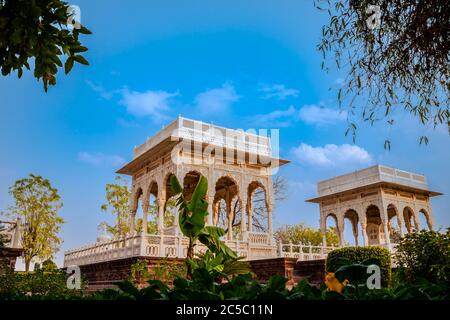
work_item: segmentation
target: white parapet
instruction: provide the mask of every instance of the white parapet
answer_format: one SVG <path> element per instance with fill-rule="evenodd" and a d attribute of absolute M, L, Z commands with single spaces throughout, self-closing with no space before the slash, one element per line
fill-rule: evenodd
<path fill-rule="evenodd" d="M 418 174 L 380 165 L 376 165 L 371 167 L 325 180 L 319 182 L 317 188 L 319 198 L 320 197 L 337 193 L 382 182 L 394 183 L 395 184 L 402 185 L 423 190 L 428 190 L 428 185 L 425 176 Z"/>
<path fill-rule="evenodd" d="M 138 158 L 142 154 L 156 146 L 166 139 L 178 140 L 187 139 L 191 141 L 218 146 L 227 149 L 232 149 L 268 157 L 272 157 L 270 136 L 248 132 L 241 130 L 235 130 L 182 117 L 178 117 L 177 119 L 162 129 L 144 143 L 134 149 L 134 159 Z"/>
<path fill-rule="evenodd" d="M 172 258 L 186 258 L 189 239 L 187 237 L 175 235 L 136 235 L 120 239 L 98 242 L 94 244 L 71 250 L 65 252 L 64 261 L 64 267 L 75 265 L 83 265 L 103 262 L 133 257 L 149 257 Z M 278 257 L 277 246 L 271 244 L 268 233 L 249 232 L 245 241 L 239 240 L 223 240 L 227 245 L 247 260 L 265 259 Z M 200 253 L 206 251 L 206 247 L 198 243 L 195 247 L 195 253 Z"/>

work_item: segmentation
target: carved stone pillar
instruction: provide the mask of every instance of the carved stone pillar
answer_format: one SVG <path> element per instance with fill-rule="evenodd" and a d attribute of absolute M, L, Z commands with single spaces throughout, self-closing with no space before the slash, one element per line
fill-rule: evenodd
<path fill-rule="evenodd" d="M 213 205 L 214 207 L 214 196 L 209 196 L 207 197 L 208 201 L 208 214 L 206 224 L 209 225 L 213 225 L 214 210 Z"/>
<path fill-rule="evenodd" d="M 399 207 L 397 204 L 396 212 L 397 224 L 398 224 L 400 236 L 402 237 L 404 236 L 404 232 L 403 228 L 404 224 L 403 217 L 402 213 L 397 209 Z"/>
<path fill-rule="evenodd" d="M 361 225 L 363 237 L 363 246 L 368 246 L 368 242 L 367 229 L 366 231 L 367 226 L 366 222 L 361 222 Z"/>
<path fill-rule="evenodd" d="M 241 211 L 241 224 L 240 228 L 241 238 L 243 238 L 244 234 L 247 230 L 246 222 L 245 215 L 246 217 L 245 211 L 245 207 L 244 209 L 242 198 L 240 198 L 238 199 Z"/>
<path fill-rule="evenodd" d="M 157 205 L 158 215 L 157 222 L 158 234 L 162 235 L 163 234 L 164 226 L 164 215 L 165 199 L 157 199 Z"/>
<path fill-rule="evenodd" d="M 247 207 L 248 223 L 247 228 L 249 232 L 252 232 L 253 230 L 253 216 L 252 207 L 251 198 L 250 196 L 247 200 Z"/>
<path fill-rule="evenodd" d="M 142 235 L 146 235 L 148 232 L 148 211 L 149 207 L 148 198 L 147 200 L 143 202 L 142 208 L 143 210 L 142 227 Z"/>
<path fill-rule="evenodd" d="M 269 244 L 272 244 L 273 231 L 272 220 L 272 207 L 269 205 L 267 205 L 268 221 L 268 226 L 269 240 Z"/>
<path fill-rule="evenodd" d="M 322 210 L 322 206 L 321 204 L 319 205 L 320 211 L 320 226 L 322 237 L 322 243 L 323 247 L 327 247 L 326 230 L 326 217 L 323 212 Z"/>
<path fill-rule="evenodd" d="M 345 244 L 344 239 L 344 221 L 343 214 L 339 214 L 337 218 L 337 226 L 339 238 L 339 243 L 340 247 L 344 247 Z"/>
<path fill-rule="evenodd" d="M 231 206 L 231 199 L 230 194 L 228 188 L 226 191 L 226 200 L 225 198 L 226 206 L 226 211 L 228 227 L 227 238 L 228 240 L 232 240 L 233 226 L 233 214 Z"/>
<path fill-rule="evenodd" d="M 218 225 L 219 219 L 219 202 L 221 201 L 216 201 L 218 202 L 213 203 L 212 207 L 213 211 L 213 225 L 216 226 Z"/>

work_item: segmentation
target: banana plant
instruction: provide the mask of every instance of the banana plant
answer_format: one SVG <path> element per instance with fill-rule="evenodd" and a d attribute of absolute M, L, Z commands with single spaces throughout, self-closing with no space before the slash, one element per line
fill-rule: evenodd
<path fill-rule="evenodd" d="M 233 258 L 237 258 L 236 253 L 231 249 L 220 239 L 225 233 L 224 229 L 218 227 L 205 225 L 205 219 L 208 214 L 208 204 L 205 199 L 207 194 L 208 186 L 208 182 L 206 178 L 201 175 L 197 184 L 189 201 L 187 201 L 183 195 L 183 188 L 174 174 L 170 179 L 172 194 L 177 196 L 176 205 L 179 211 L 179 225 L 180 229 L 185 236 L 189 238 L 189 243 L 187 253 L 187 261 L 192 261 L 194 257 L 194 247 L 198 241 L 206 246 L 210 251 L 216 255 L 221 254 L 225 257 Z M 192 264 L 187 262 L 187 278 L 192 279 Z"/>

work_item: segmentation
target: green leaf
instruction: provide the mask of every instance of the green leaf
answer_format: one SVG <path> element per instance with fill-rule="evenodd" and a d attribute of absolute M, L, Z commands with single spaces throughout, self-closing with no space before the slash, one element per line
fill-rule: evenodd
<path fill-rule="evenodd" d="M 182 193 L 183 189 L 178 180 L 176 176 L 172 174 L 170 178 L 171 190 L 174 195 L 178 195 L 178 194 Z"/>
<path fill-rule="evenodd" d="M 73 67 L 74 63 L 74 59 L 71 57 L 70 57 L 66 60 L 65 65 L 65 74 L 68 74 L 71 70 Z"/>
<path fill-rule="evenodd" d="M 273 276 L 269 279 L 268 286 L 270 289 L 277 291 L 281 291 L 285 290 L 285 287 L 287 280 L 288 279 L 278 274 Z"/>
<path fill-rule="evenodd" d="M 73 59 L 79 63 L 85 65 L 89 65 L 89 63 L 83 56 L 79 55 L 75 55 L 74 57 L 73 55 Z"/>

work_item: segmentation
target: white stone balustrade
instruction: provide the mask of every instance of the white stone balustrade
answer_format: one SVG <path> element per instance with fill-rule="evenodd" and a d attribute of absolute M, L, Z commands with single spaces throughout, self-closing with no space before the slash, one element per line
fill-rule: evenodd
<path fill-rule="evenodd" d="M 286 244 L 279 242 L 278 245 L 278 253 L 280 257 L 292 258 L 296 258 L 301 261 L 306 261 L 315 260 L 326 259 L 328 253 L 334 250 L 338 247 L 329 246 L 323 247 L 325 246 L 315 246 L 308 244 L 294 244 L 290 243 Z"/>
<path fill-rule="evenodd" d="M 140 256 L 152 257 L 185 258 L 187 254 L 188 238 L 182 236 L 170 235 L 158 236 L 160 235 L 136 235 L 117 240 L 112 240 L 103 242 L 99 242 L 76 249 L 65 252 L 64 265 L 66 267 L 70 265 L 83 265 Z M 253 232 L 248 234 L 248 241 L 234 240 L 224 240 L 227 245 L 239 254 L 247 259 L 259 259 L 272 258 L 277 256 L 276 247 L 269 244 L 269 238 L 267 234 Z M 194 249 L 195 253 L 200 253 L 206 251 L 206 247 L 201 244 L 197 244 Z"/>

